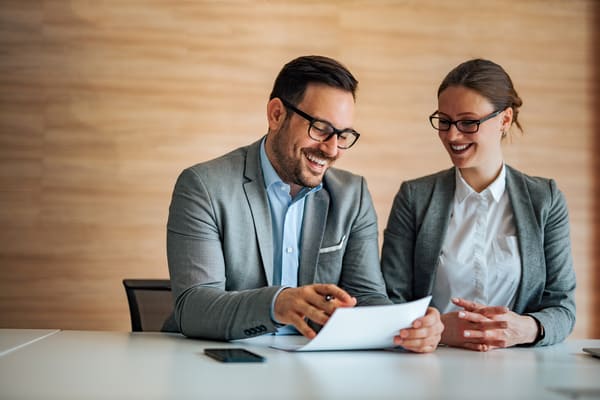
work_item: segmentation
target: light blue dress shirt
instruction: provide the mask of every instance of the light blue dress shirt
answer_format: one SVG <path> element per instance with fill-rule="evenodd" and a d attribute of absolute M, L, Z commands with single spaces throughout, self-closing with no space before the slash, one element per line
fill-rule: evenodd
<path fill-rule="evenodd" d="M 273 167 L 265 151 L 265 138 L 260 145 L 260 160 L 271 213 L 273 240 L 273 284 L 288 287 L 298 287 L 298 270 L 300 258 L 300 245 L 304 207 L 306 196 L 321 189 L 322 184 L 312 188 L 304 187 L 293 199 L 290 194 L 290 185 L 283 182 Z"/>

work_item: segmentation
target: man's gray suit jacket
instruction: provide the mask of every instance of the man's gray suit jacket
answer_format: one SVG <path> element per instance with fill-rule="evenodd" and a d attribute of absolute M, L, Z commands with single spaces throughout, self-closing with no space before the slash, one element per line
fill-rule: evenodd
<path fill-rule="evenodd" d="M 571 253 L 568 214 L 565 199 L 553 180 L 528 176 L 506 165 L 506 186 L 514 215 L 522 264 L 522 275 L 513 309 L 516 313 L 532 315 L 541 322 L 545 330 L 545 337 L 536 344 L 544 345 L 560 342 L 572 331 L 575 321 L 575 307 L 574 294 L 576 282 Z M 455 167 L 432 175 L 404 182 L 395 198 L 385 232 L 382 253 L 382 268 L 390 299 L 395 302 L 405 302 L 431 294 L 440 252 L 448 226 L 455 189 Z"/>
<path fill-rule="evenodd" d="M 277 327 L 270 314 L 273 299 L 280 287 L 271 285 L 274 266 L 270 209 L 259 159 L 260 140 L 249 146 L 240 148 L 219 158 L 190 167 L 181 173 L 174 188 L 167 227 L 167 254 L 172 287 L 175 300 L 174 317 L 180 331 L 187 336 L 223 340 L 239 339 L 275 331 Z M 376 215 L 364 178 L 331 167 L 324 176 L 322 189 L 306 197 L 302 228 L 298 277 L 298 285 L 317 283 L 335 283 L 357 298 L 358 305 L 391 304 L 387 296 L 379 262 L 378 235 Z"/>

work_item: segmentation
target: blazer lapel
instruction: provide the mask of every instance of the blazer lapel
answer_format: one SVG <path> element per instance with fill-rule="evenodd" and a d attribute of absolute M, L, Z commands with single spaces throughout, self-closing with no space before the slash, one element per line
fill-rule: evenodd
<path fill-rule="evenodd" d="M 520 173 L 507 165 L 506 167 L 507 179 L 507 188 L 513 212 L 516 227 L 521 261 L 521 279 L 517 290 L 514 308 L 515 312 L 521 312 L 525 311 L 528 294 L 533 291 L 533 287 L 534 277 L 543 276 L 544 272 L 542 267 L 543 261 L 543 255 L 541 251 L 543 244 L 538 242 L 541 236 L 529 192 L 526 184 Z"/>
<path fill-rule="evenodd" d="M 423 199 L 423 207 L 427 208 L 422 213 L 424 216 L 420 225 L 416 227 L 417 231 L 417 242 L 415 247 L 418 251 L 415 255 L 415 295 L 419 296 L 425 296 L 432 293 L 434 280 L 440 254 L 447 230 L 449 222 L 452 203 L 455 190 L 455 169 L 451 168 L 438 176 L 435 181 L 431 196 L 429 200 Z"/>
<path fill-rule="evenodd" d="M 253 217 L 255 230 L 265 275 L 269 286 L 273 284 L 273 253 L 272 230 L 271 216 L 264 181 L 260 164 L 259 151 L 262 139 L 249 146 L 245 165 L 245 176 L 248 180 L 243 184 L 247 200 Z"/>
<path fill-rule="evenodd" d="M 324 188 L 306 197 L 304 215 L 302 227 L 301 254 L 298 276 L 298 286 L 302 285 L 314 283 L 319 252 L 325 229 L 327 216 L 329 205 L 329 193 Z"/>

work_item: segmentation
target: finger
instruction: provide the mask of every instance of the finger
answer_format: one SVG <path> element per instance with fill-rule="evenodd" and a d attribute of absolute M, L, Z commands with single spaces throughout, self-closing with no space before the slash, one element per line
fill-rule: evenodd
<path fill-rule="evenodd" d="M 313 284 L 315 285 L 310 285 L 318 295 L 320 297 L 319 301 L 326 299 L 332 299 L 328 301 L 335 300 L 338 306 L 354 306 L 356 303 L 356 299 L 349 294 L 347 292 L 336 285 L 330 284 Z"/>
<path fill-rule="evenodd" d="M 322 323 L 317 320 L 321 317 L 314 315 L 317 313 L 322 313 L 328 317 L 332 314 L 338 306 L 337 302 L 333 297 L 329 295 L 323 296 L 313 291 L 309 291 L 311 292 L 307 292 L 304 299 L 306 303 L 306 307 L 304 310 L 306 316 L 312 319 L 316 322 Z"/>
<path fill-rule="evenodd" d="M 425 316 L 416 319 L 412 324 L 412 328 L 430 327 L 436 324 L 441 321 L 440 318 L 440 314 L 438 310 L 432 307 L 428 307 Z"/>
<path fill-rule="evenodd" d="M 496 333 L 495 331 L 491 330 L 486 330 L 468 329 L 470 330 L 464 330 L 462 335 L 466 338 L 470 338 L 468 339 L 472 340 L 489 338 L 491 339 Z"/>
<path fill-rule="evenodd" d="M 323 295 L 323 289 L 314 287 L 309 289 L 304 297 L 308 305 L 323 312 L 326 316 L 330 316 L 338 307 L 352 307 L 356 305 L 356 299 L 351 296 L 349 302 L 342 300 L 344 296 L 341 298 L 329 293 L 336 292 L 331 290 L 328 294 Z M 307 310 L 306 312 L 308 317 L 315 316 Z M 321 292 L 317 291 L 321 289 Z M 316 319 L 315 322 L 319 322 Z"/>
<path fill-rule="evenodd" d="M 426 338 L 432 334 L 429 328 L 408 328 L 406 329 L 400 330 L 399 335 L 403 340 L 407 340 L 420 339 Z"/>
<path fill-rule="evenodd" d="M 356 298 L 352 297 L 351 296 L 350 301 L 344 301 L 337 298 L 329 295 L 324 297 L 319 296 L 319 305 L 331 313 L 337 308 L 341 307 L 348 308 L 356 306 L 357 302 Z"/>
<path fill-rule="evenodd" d="M 409 344 L 407 344 L 402 346 L 403 348 L 412 352 L 419 353 L 430 353 L 434 351 L 437 347 L 438 346 L 430 345 L 419 345 L 413 346 Z"/>
<path fill-rule="evenodd" d="M 458 314 L 459 319 L 470 322 L 471 323 L 476 324 L 476 329 L 503 329 L 508 327 L 508 322 L 503 320 L 496 320 L 490 319 L 486 316 L 476 312 L 459 311 Z"/>
<path fill-rule="evenodd" d="M 398 336 L 404 339 L 416 339 L 433 337 L 440 336 L 444 328 L 442 324 L 440 323 L 434 325 L 421 328 L 408 328 L 400 330 Z"/>
<path fill-rule="evenodd" d="M 463 347 L 467 349 L 476 351 L 485 352 L 489 350 L 491 348 L 487 344 L 475 343 L 466 342 L 462 344 L 462 348 Z"/>
<path fill-rule="evenodd" d="M 486 339 L 481 339 L 481 343 L 487 345 L 489 349 L 496 348 L 506 348 L 507 346 L 507 341 L 504 339 L 496 339 L 484 338 Z"/>
<path fill-rule="evenodd" d="M 437 346 L 438 341 L 433 338 L 407 339 L 401 338 L 399 335 L 394 338 L 394 344 L 397 345 L 402 346 L 404 349 L 419 353 L 430 352 L 434 350 Z"/>
<path fill-rule="evenodd" d="M 295 326 L 295 327 L 300 333 L 301 334 L 309 339 L 313 339 L 316 335 L 316 332 L 306 323 L 305 319 L 299 316 L 300 315 L 296 315 L 291 318 L 291 324 Z"/>
<path fill-rule="evenodd" d="M 462 298 L 451 298 L 452 302 L 456 305 L 463 308 L 468 311 L 476 311 L 481 308 L 485 308 L 485 305 L 470 301 L 467 300 Z"/>
<path fill-rule="evenodd" d="M 442 332 L 444 328 L 443 324 L 440 322 L 427 327 L 419 328 L 408 328 L 400 330 L 397 336 L 399 338 L 402 340 L 425 340 L 429 342 L 433 342 L 437 345 L 441 337 Z"/>
<path fill-rule="evenodd" d="M 481 331 L 477 330 L 465 330 L 462 335 L 471 342 L 485 344 L 492 346 L 501 347 L 506 347 L 506 339 L 504 338 L 504 334 L 502 330 L 485 330 Z"/>
<path fill-rule="evenodd" d="M 305 317 L 321 325 L 325 325 L 329 319 L 330 315 L 324 311 L 318 308 L 313 307 L 309 305 L 304 311 L 303 314 Z"/>
<path fill-rule="evenodd" d="M 491 321 L 483 322 L 475 324 L 475 329 L 481 331 L 501 331 L 508 328 L 508 323 L 507 321 L 499 320 L 497 321 L 493 320 L 489 320 Z"/>
<path fill-rule="evenodd" d="M 462 311 L 458 311 L 458 318 L 467 321 L 474 323 L 478 323 L 490 321 L 490 319 L 483 315 L 477 312 Z"/>
<path fill-rule="evenodd" d="M 502 306 L 488 306 L 490 307 L 485 307 L 482 309 L 478 310 L 478 312 L 490 318 L 505 314 L 509 312 L 510 311 L 508 307 Z"/>

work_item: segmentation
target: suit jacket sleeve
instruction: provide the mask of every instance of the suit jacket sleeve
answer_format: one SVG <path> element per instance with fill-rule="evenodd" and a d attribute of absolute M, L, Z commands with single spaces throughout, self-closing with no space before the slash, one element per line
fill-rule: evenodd
<path fill-rule="evenodd" d="M 546 282 L 540 299 L 531 298 L 525 312 L 537 318 L 544 327 L 545 337 L 536 345 L 549 345 L 563 341 L 573 329 L 575 322 L 575 305 L 574 294 L 576 281 L 571 253 L 569 224 L 567 206 L 563 195 L 558 189 L 554 181 L 550 179 L 549 183 L 550 203 L 546 213 L 541 216 L 546 219 L 543 225 L 543 245 L 546 275 L 540 278 Z M 522 268 L 528 268 L 525 264 Z"/>
<path fill-rule="evenodd" d="M 265 287 L 259 287 L 247 290 L 225 291 L 226 274 L 225 261 L 221 238 L 224 233 L 219 229 L 219 223 L 214 204 L 211 200 L 211 195 L 201 177 L 191 169 L 187 169 L 180 175 L 174 189 L 167 227 L 167 253 L 175 303 L 174 315 L 180 330 L 186 336 L 220 340 L 238 339 L 274 331 L 276 327 L 270 316 L 270 308 L 272 300 L 279 287 Z M 251 257 L 247 263 L 253 263 Z M 249 276 L 248 280 L 257 278 Z"/>

